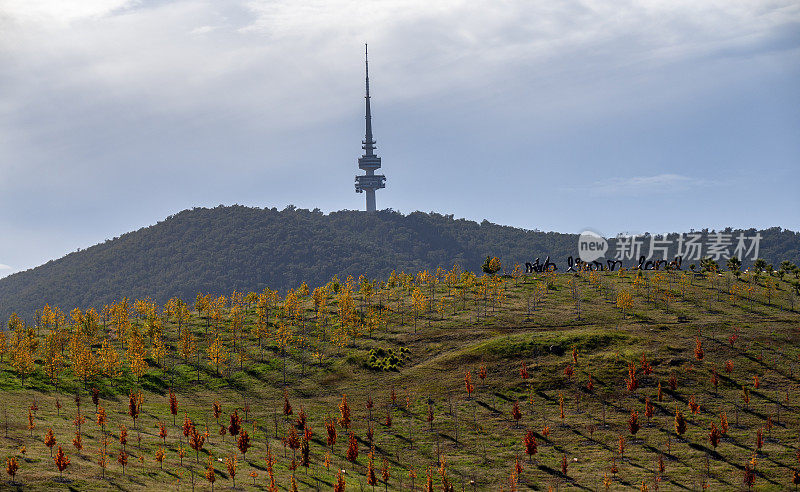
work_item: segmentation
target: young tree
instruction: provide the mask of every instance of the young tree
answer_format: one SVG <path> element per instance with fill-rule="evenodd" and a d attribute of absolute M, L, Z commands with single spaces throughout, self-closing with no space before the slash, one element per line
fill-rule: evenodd
<path fill-rule="evenodd" d="M 367 397 L 367 398 L 365 406 L 368 411 L 368 421 L 371 422 L 372 420 L 372 411 L 374 407 L 374 403 L 370 393 Z M 301 410 L 302 412 L 302 407 Z"/>
<path fill-rule="evenodd" d="M 334 485 L 334 492 L 345 492 L 346 482 L 342 473 L 342 470 L 338 470 L 336 479 L 336 483 Z"/>
<path fill-rule="evenodd" d="M 55 456 L 54 461 L 59 471 L 60 477 L 63 481 L 63 471 L 67 468 L 70 463 L 70 459 L 63 451 L 62 447 L 59 446 Z"/>
<path fill-rule="evenodd" d="M 9 322 L 9 326 L 14 326 L 12 340 L 12 365 L 19 376 L 23 387 L 24 387 L 26 377 L 35 370 L 34 355 L 34 345 L 38 343 L 32 330 L 26 329 L 22 321 L 17 318 L 12 313 L 12 318 Z"/>
<path fill-rule="evenodd" d="M 241 418 L 238 414 L 238 410 L 234 410 L 234 412 L 230 416 L 230 423 L 228 429 L 229 432 L 234 438 L 238 436 L 241 429 Z"/>
<path fill-rule="evenodd" d="M 95 387 L 92 387 L 91 392 L 91 396 L 92 402 L 95 406 L 97 411 L 99 404 L 99 400 L 100 394 L 99 390 Z"/>
<path fill-rule="evenodd" d="M 28 419 L 28 427 L 31 437 L 32 435 L 32 431 L 35 427 L 35 418 L 31 410 L 29 408 Z"/>
<path fill-rule="evenodd" d="M 682 436 L 686 430 L 686 423 L 685 419 L 683 415 L 678 408 L 676 403 L 675 412 L 674 425 L 675 431 L 678 436 Z"/>
<path fill-rule="evenodd" d="M 716 369 L 712 369 L 712 374 L 710 378 L 710 382 L 714 388 L 714 392 L 716 396 L 717 393 L 718 386 L 719 382 L 719 379 L 718 374 Z"/>
<path fill-rule="evenodd" d="M 136 394 L 131 391 L 129 395 L 129 407 L 128 412 L 131 417 L 133 421 L 133 428 L 136 429 L 136 420 L 139 414 L 140 409 L 139 398 L 141 398 L 141 393 Z"/>
<path fill-rule="evenodd" d="M 222 414 L 222 410 L 219 401 L 214 401 L 212 405 L 212 413 L 218 425 L 219 425 L 219 419 Z"/>
<path fill-rule="evenodd" d="M 159 422 L 159 437 L 161 437 L 164 444 L 167 436 L 167 431 L 165 426 L 163 422 Z"/>
<path fill-rule="evenodd" d="M 178 401 L 176 396 L 171 387 L 169 390 L 169 402 L 170 412 L 173 416 L 173 425 L 176 426 L 176 416 L 178 412 Z"/>
<path fill-rule="evenodd" d="M 292 451 L 292 461 L 294 464 L 296 456 L 296 452 L 300 447 L 300 440 L 295 428 L 296 427 L 290 426 L 286 437 L 285 441 L 288 446 Z"/>
<path fill-rule="evenodd" d="M 518 401 L 514 401 L 511 413 L 511 415 L 514 421 L 514 427 L 517 428 L 519 424 L 519 422 L 522 417 L 521 411 L 520 410 Z"/>
<path fill-rule="evenodd" d="M 212 488 L 212 492 L 213 492 L 214 484 L 216 478 L 215 476 L 215 472 L 212 459 L 209 456 L 209 460 L 208 465 L 206 469 L 205 477 L 209 483 L 210 483 Z"/>
<path fill-rule="evenodd" d="M 224 437 L 227 433 L 227 428 L 223 423 L 221 426 L 220 424 L 219 435 L 222 436 L 222 439 L 224 443 Z"/>
<path fill-rule="evenodd" d="M 227 471 L 232 480 L 233 484 L 233 488 L 235 489 L 235 479 L 237 468 L 237 457 L 235 454 L 231 454 L 230 456 L 225 459 Z"/>
<path fill-rule="evenodd" d="M 207 349 L 210 362 L 214 365 L 217 375 L 220 375 L 220 368 L 224 366 L 227 359 L 227 352 L 223 343 L 219 335 L 217 335 L 214 340 L 214 341 Z"/>
<path fill-rule="evenodd" d="M 641 368 L 644 375 L 648 375 L 652 374 L 653 370 L 652 366 L 649 361 L 645 354 L 642 354 L 640 361 Z"/>
<path fill-rule="evenodd" d="M 632 409 L 630 416 L 628 420 L 628 425 L 629 431 L 633 436 L 637 433 L 640 427 L 638 419 L 638 412 Z"/>
<path fill-rule="evenodd" d="M 287 417 L 293 414 L 293 410 L 292 406 L 289 401 L 288 394 L 288 390 L 284 389 L 284 401 L 283 412 L 286 417 Z"/>
<path fill-rule="evenodd" d="M 527 380 L 529 378 L 529 374 L 527 366 L 523 361 L 520 366 L 519 372 L 521 377 L 523 380 Z"/>
<path fill-rule="evenodd" d="M 415 288 L 412 293 L 412 306 L 414 314 L 414 333 L 417 334 L 417 325 L 419 317 L 426 309 L 427 301 L 425 296 L 419 288 Z"/>
<path fill-rule="evenodd" d="M 753 465 L 751 463 L 753 462 L 746 462 L 743 472 L 743 483 L 749 491 L 754 486 L 755 478 L 755 470 Z"/>
<path fill-rule="evenodd" d="M 333 447 L 336 443 L 337 433 L 334 420 L 326 420 L 325 424 L 327 436 L 327 444 L 333 453 Z"/>
<path fill-rule="evenodd" d="M 251 445 L 250 444 L 250 438 L 246 430 L 242 430 L 238 438 L 237 442 L 237 446 L 246 461 L 246 454 Z"/>
<path fill-rule="evenodd" d="M 355 463 L 357 459 L 359 453 L 358 444 L 357 440 L 354 434 L 351 432 L 349 435 L 348 449 L 346 455 L 347 460 L 353 463 Z"/>
<path fill-rule="evenodd" d="M 160 469 L 164 470 L 163 469 L 163 463 L 165 455 L 164 448 L 161 446 L 159 446 L 155 454 L 155 459 L 160 465 Z"/>
<path fill-rule="evenodd" d="M 654 407 L 649 398 L 648 396 L 645 401 L 645 415 L 649 421 L 652 417 L 654 413 Z"/>
<path fill-rule="evenodd" d="M 628 375 L 626 381 L 626 388 L 628 392 L 634 392 L 638 387 L 638 380 L 636 376 L 636 368 L 635 364 L 631 362 L 628 367 Z"/>
<path fill-rule="evenodd" d="M 715 423 L 711 422 L 711 428 L 709 434 L 709 440 L 713 447 L 716 448 L 720 441 L 721 437 L 721 433 L 715 424 Z"/>
<path fill-rule="evenodd" d="M 125 468 L 128 463 L 128 455 L 124 449 L 120 449 L 117 459 L 118 463 L 122 466 L 122 471 L 123 477 L 125 474 Z"/>
<path fill-rule="evenodd" d="M 339 405 L 340 415 L 339 421 L 339 425 L 349 431 L 350 425 L 351 424 L 350 409 L 347 400 L 346 394 L 343 394 L 341 402 Z"/>
<path fill-rule="evenodd" d="M 0 329 L 0 363 L 4 362 L 4 357 L 8 350 L 8 342 L 7 333 L 4 329 Z"/>
<path fill-rule="evenodd" d="M 367 468 L 365 474 L 367 479 L 367 483 L 371 486 L 373 491 L 377 482 L 377 477 L 375 473 L 374 465 L 373 460 L 373 452 L 369 452 L 369 458 Z"/>
<path fill-rule="evenodd" d="M 75 447 L 77 451 L 81 451 L 83 447 L 82 442 L 82 437 L 80 431 L 76 430 L 75 436 L 74 437 L 72 441 L 73 446 Z"/>
<path fill-rule="evenodd" d="M 17 458 L 13 456 L 7 458 L 6 463 L 6 472 L 11 478 L 12 483 L 13 483 L 17 472 L 19 468 L 19 464 Z"/>
<path fill-rule="evenodd" d="M 198 433 L 196 429 L 192 426 L 189 442 L 190 447 L 196 451 L 196 462 L 199 462 L 199 451 L 202 450 L 205 442 L 205 434 L 201 433 Z"/>
<path fill-rule="evenodd" d="M 702 343 L 699 337 L 695 337 L 696 342 L 695 345 L 694 353 L 696 360 L 701 361 L 703 360 L 704 356 L 704 351 L 702 347 Z"/>
<path fill-rule="evenodd" d="M 423 490 L 426 492 L 433 492 L 434 488 L 433 487 L 433 482 L 432 475 L 430 467 L 427 468 L 426 477 L 426 482 L 425 486 Z"/>
<path fill-rule="evenodd" d="M 696 401 L 694 395 L 692 395 L 689 400 L 688 405 L 693 415 L 696 414 L 699 410 L 699 405 Z"/>
<path fill-rule="evenodd" d="M 534 455 L 538 453 L 537 446 L 538 448 L 534 430 L 528 430 L 524 438 L 525 451 L 529 456 L 531 463 Z"/>
<path fill-rule="evenodd" d="M 50 427 L 46 433 L 44 440 L 45 445 L 49 448 L 51 458 L 53 455 L 53 447 L 56 443 L 56 440 L 53 433 L 52 428 L 51 429 Z"/>
<path fill-rule="evenodd" d="M 128 431 L 124 425 L 120 425 L 120 432 L 119 439 L 120 443 L 123 447 L 123 449 L 126 449 L 127 439 L 128 435 Z"/>
<path fill-rule="evenodd" d="M 633 308 L 633 299 L 631 293 L 627 291 L 621 291 L 616 294 L 616 307 L 620 309 L 623 319 L 627 311 Z"/>
<path fill-rule="evenodd" d="M 440 478 L 443 492 L 455 492 L 455 489 L 448 477 L 446 470 L 446 461 L 441 459 L 441 464 L 438 471 L 439 471 Z"/>
<path fill-rule="evenodd" d="M 310 439 L 306 435 L 301 441 L 301 465 L 307 468 L 310 466 Z"/>

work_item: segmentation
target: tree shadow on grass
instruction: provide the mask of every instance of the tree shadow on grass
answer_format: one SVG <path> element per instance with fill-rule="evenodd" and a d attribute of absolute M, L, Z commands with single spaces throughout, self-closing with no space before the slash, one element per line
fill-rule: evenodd
<path fill-rule="evenodd" d="M 558 470 L 556 470 L 546 465 L 538 464 L 537 467 L 539 470 L 544 472 L 548 474 L 557 479 L 566 481 L 573 487 L 579 488 L 579 489 L 591 491 L 591 488 L 578 483 L 567 475 L 565 475 Z"/>

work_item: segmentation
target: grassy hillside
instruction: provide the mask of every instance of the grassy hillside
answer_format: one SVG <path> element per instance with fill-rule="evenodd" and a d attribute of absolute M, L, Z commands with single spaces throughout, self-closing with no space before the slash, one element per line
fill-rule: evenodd
<path fill-rule="evenodd" d="M 464 269 L 478 270 L 487 254 L 498 255 L 511 265 L 550 255 L 565 269 L 567 256 L 576 255 L 577 235 L 525 230 L 483 222 L 479 223 L 437 214 L 413 213 L 408 215 L 387 211 L 370 214 L 354 211 L 335 212 L 325 215 L 319 212 L 289 208 L 284 210 L 221 206 L 213 209 L 200 208 L 184 211 L 153 226 L 129 233 L 30 270 L 0 279 L 0 318 L 15 312 L 29 318 L 46 303 L 58 305 L 65 309 L 96 307 L 127 297 L 133 299 L 148 296 L 161 303 L 174 296 L 189 298 L 199 291 L 221 294 L 234 290 L 259 291 L 266 287 L 284 290 L 306 282 L 313 287 L 324 284 L 335 274 L 341 277 L 364 274 L 371 278 L 384 278 L 392 271 L 417 271 L 422 269 L 449 268 L 457 262 Z M 773 228 L 762 232 L 760 255 L 777 268 L 781 261 L 790 260 L 800 264 L 800 233 Z"/>
<path fill-rule="evenodd" d="M 67 320 L 54 311 L 29 327 L 14 318 L 0 369 L 0 387 L 3 391 L 0 456 L 17 456 L 20 466 L 15 480 L 31 490 L 58 488 L 59 473 L 43 440 L 48 428 L 72 460 L 62 476 L 72 490 L 165 490 L 212 489 L 204 476 L 211 462 L 217 488 L 233 485 L 223 460 L 237 456 L 236 485 L 241 490 L 267 489 L 270 483 L 267 453 L 273 457 L 272 472 L 278 490 L 290 490 L 293 474 L 299 490 L 331 490 L 341 468 L 347 490 L 366 490 L 371 448 L 378 489 L 422 490 L 428 470 L 437 490 L 442 490 L 442 475 L 459 490 L 603 489 L 618 490 L 690 489 L 739 490 L 750 465 L 759 491 L 791 488 L 800 439 L 800 390 L 794 370 L 800 357 L 797 294 L 789 283 L 772 276 L 691 275 L 675 272 L 488 277 L 440 272 L 436 275 L 394 276 L 381 283 L 341 279 L 314 293 L 299 289 L 281 296 L 272 291 L 201 298 L 196 307 L 175 301 L 160 307 L 148 301 L 114 304 L 107 316 L 79 313 Z M 252 447 L 243 456 L 230 436 L 218 432 L 236 410 Z M 181 427 L 186 414 L 199 436 L 208 431 L 202 450 L 188 448 Z M 98 427 L 90 389 L 99 390 L 98 404 L 109 414 L 105 430 Z M 727 416 L 727 431 L 715 448 L 709 441 L 710 426 L 722 427 L 721 414 Z M 129 394 L 142 391 L 136 427 L 129 413 Z M 80 428 L 82 451 L 72 446 L 77 411 L 87 418 Z M 301 464 L 303 427 L 311 428 L 307 468 Z M 529 431 L 537 443 L 536 454 L 528 457 L 523 440 Z M 349 431 L 340 423 L 343 394 L 350 410 Z M 111 349 L 120 356 L 119 375 L 107 363 Z M 359 451 L 356 460 L 347 459 L 350 432 Z M 175 418 L 170 412 L 169 387 L 174 388 L 178 405 Z M 337 431 L 336 443 L 328 447 L 326 421 Z M 685 419 L 686 431 L 676 435 L 676 410 Z M 130 455 L 125 471 L 116 460 L 122 448 Z M 295 432 L 299 436 L 295 452 L 284 444 Z M 379 476 L 385 458 L 390 475 L 385 484 Z M 638 431 L 631 433 L 631 411 L 637 411 Z M 122 424 L 129 432 L 126 446 L 119 443 Z M 25 354 L 34 347 L 34 366 L 27 365 Z M 212 413 L 214 401 L 222 405 L 219 420 Z M 155 459 L 158 449 L 164 449 L 163 469 Z M 102 455 L 108 458 L 105 473 L 97 463 Z M 166 437 L 159 437 L 159 422 L 164 422 Z M 214 347 L 228 355 L 217 361 Z"/>

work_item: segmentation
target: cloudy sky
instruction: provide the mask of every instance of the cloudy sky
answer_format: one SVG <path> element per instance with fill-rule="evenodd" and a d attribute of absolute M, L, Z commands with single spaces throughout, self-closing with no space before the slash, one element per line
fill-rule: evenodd
<path fill-rule="evenodd" d="M 0 275 L 22 270 L 159 220 L 186 208 L 234 203 L 283 209 L 287 204 L 326 211 L 364 208 L 364 197 L 352 189 L 363 130 L 363 44 L 369 41 L 375 134 L 388 188 L 378 192 L 378 208 L 431 211 L 535 229 L 578 232 L 587 226 L 604 234 L 698 228 L 781 226 L 800 230 L 800 4 L 793 0 L 758 1 L 638 0 L 617 1 L 445 0 L 427 1 L 291 0 L 0 0 Z"/>

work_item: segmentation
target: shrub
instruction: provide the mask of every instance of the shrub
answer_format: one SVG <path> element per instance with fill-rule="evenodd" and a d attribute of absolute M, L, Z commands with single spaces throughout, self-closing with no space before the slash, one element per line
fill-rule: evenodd
<path fill-rule="evenodd" d="M 365 361 L 364 366 L 369 369 L 379 371 L 398 371 L 400 367 L 404 365 L 405 361 L 410 357 L 410 349 L 403 347 L 396 349 L 386 349 L 382 348 L 371 349 L 368 354 L 367 360 Z"/>

